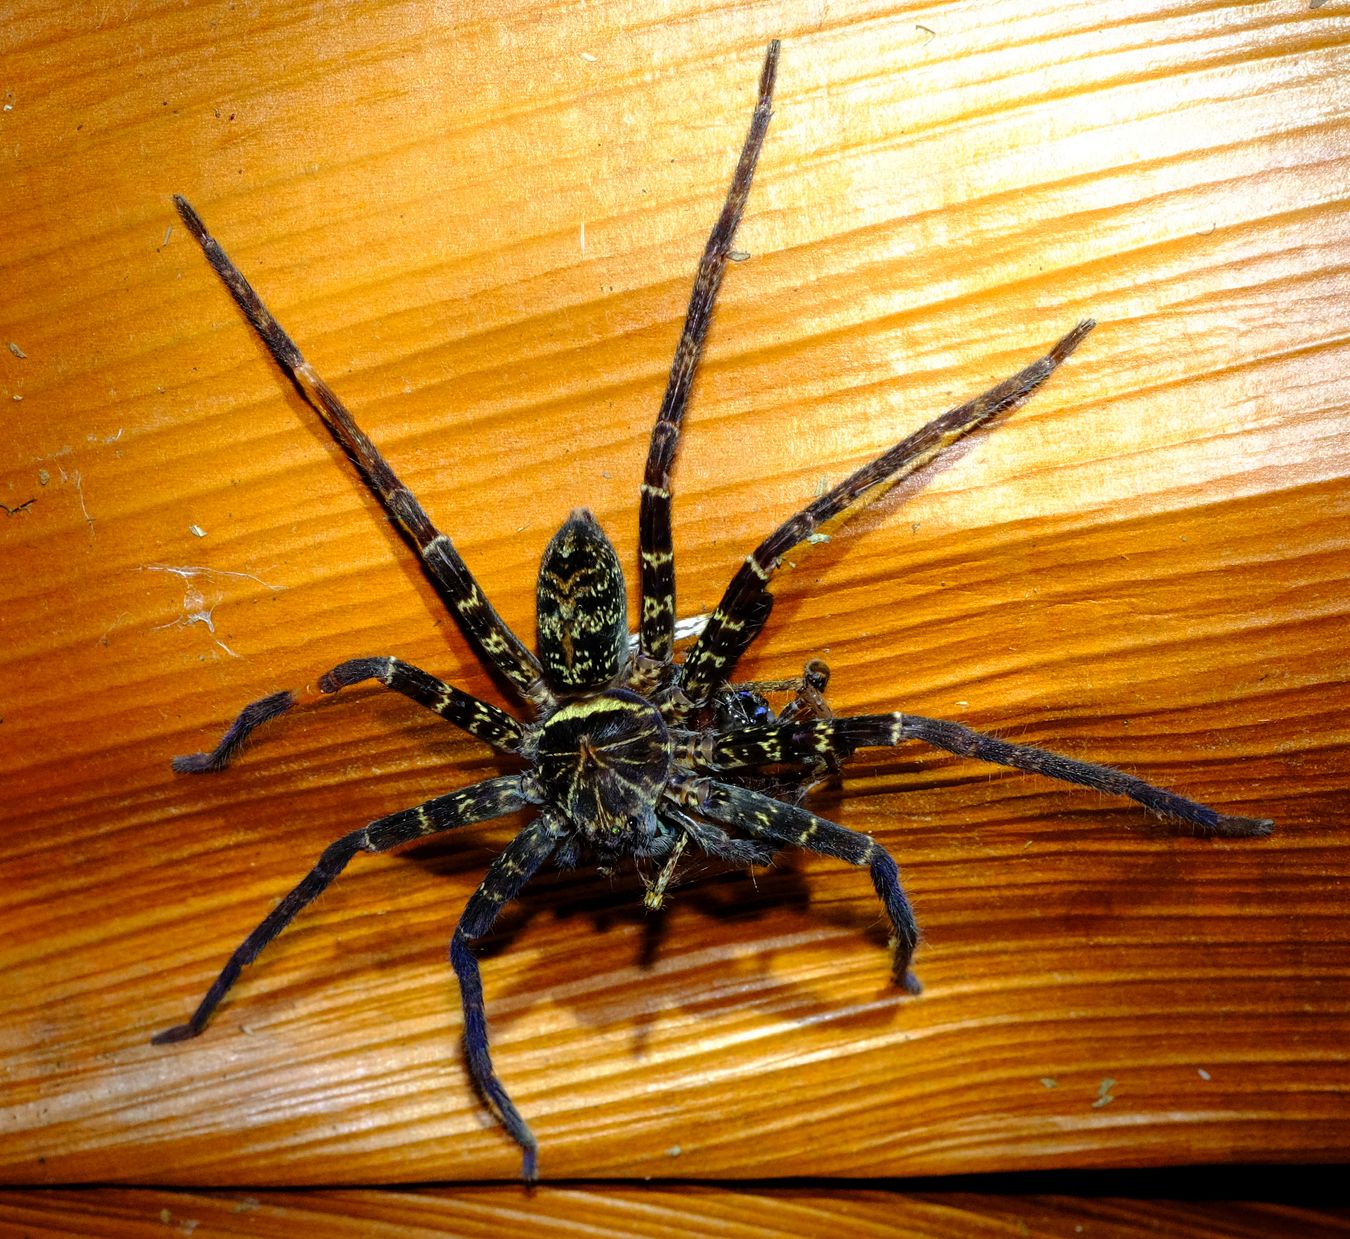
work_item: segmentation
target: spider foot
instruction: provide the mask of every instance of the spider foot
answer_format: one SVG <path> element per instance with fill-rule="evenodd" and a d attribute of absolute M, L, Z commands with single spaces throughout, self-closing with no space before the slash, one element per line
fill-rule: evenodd
<path fill-rule="evenodd" d="M 897 973 L 895 979 L 897 986 L 901 988 L 910 996 L 919 996 L 923 991 L 923 986 L 921 982 L 911 969 L 906 968 L 901 972 Z"/>
<path fill-rule="evenodd" d="M 1207 827 L 1206 834 L 1217 837 L 1257 837 L 1269 835 L 1273 832 L 1275 825 L 1273 820 L 1224 815 L 1215 813 L 1212 821 L 1203 824 Z"/>
<path fill-rule="evenodd" d="M 289 711 L 296 703 L 295 695 L 288 691 L 282 691 L 252 703 L 244 708 L 213 751 L 173 757 L 171 764 L 176 773 L 204 773 L 222 771 L 240 750 L 251 733 L 259 726 Z"/>

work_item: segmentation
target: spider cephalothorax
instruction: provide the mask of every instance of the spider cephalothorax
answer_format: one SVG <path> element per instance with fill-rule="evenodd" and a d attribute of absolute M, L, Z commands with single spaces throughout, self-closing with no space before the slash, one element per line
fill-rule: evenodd
<path fill-rule="evenodd" d="M 540 726 L 532 751 L 537 770 L 530 789 L 536 788 L 540 802 L 556 810 L 579 836 L 602 854 L 630 854 L 650 852 L 660 830 L 656 809 L 671 776 L 673 743 L 659 709 L 642 696 L 625 689 L 614 690 L 563 702 Z"/>
<path fill-rule="evenodd" d="M 464 911 L 451 944 L 451 960 L 460 981 L 467 1057 L 474 1080 L 492 1110 L 524 1151 L 524 1176 L 536 1175 L 536 1141 L 491 1066 L 479 968 L 470 948 L 546 860 L 565 866 L 589 859 L 606 871 L 629 859 L 640 865 L 649 907 L 657 908 L 687 845 L 737 864 L 764 862 L 782 845 L 799 846 L 867 868 L 893 928 L 894 979 L 911 993 L 920 988 L 909 968 L 919 934 L 893 858 L 877 841 L 816 816 L 800 806 L 810 787 L 858 749 L 922 740 L 939 748 L 1132 798 L 1157 815 L 1189 823 L 1205 833 L 1237 836 L 1269 833 L 1267 820 L 1229 816 L 1114 770 L 997 739 L 954 723 L 898 713 L 836 718 L 822 699 L 829 671 L 814 659 L 794 681 L 732 685 L 736 664 L 761 631 L 771 610 L 770 582 L 784 555 L 874 487 L 916 471 L 951 442 L 1024 399 L 1047 379 L 1094 325 L 1085 320 L 1026 369 L 918 430 L 787 520 L 748 555 L 686 655 L 677 659 L 670 476 L 692 380 L 767 125 L 779 47 L 770 44 L 753 119 L 724 207 L 706 247 L 652 439 L 639 499 L 640 617 L 635 647 L 629 636 L 623 573 L 613 546 L 588 512 L 574 512 L 547 547 L 538 577 L 538 658 L 500 620 L 448 537 L 441 533 L 271 315 L 186 202 L 176 198 L 180 216 L 267 345 L 353 458 L 411 544 L 477 652 L 515 691 L 532 716 L 527 723 L 393 657 L 355 658 L 322 675 L 318 687 L 327 694 L 368 679 L 383 682 L 525 766 L 522 772 L 493 778 L 377 820 L 329 845 L 311 872 L 240 944 L 188 1022 L 160 1033 L 156 1043 L 197 1036 L 243 968 L 362 851 L 383 852 L 411 840 L 534 806 L 537 813 L 492 865 Z M 213 751 L 174 760 L 179 772 L 204 772 L 225 767 L 252 730 L 296 704 L 291 693 L 277 693 L 246 707 Z M 775 712 L 765 695 L 773 690 L 792 694 L 787 706 Z"/>

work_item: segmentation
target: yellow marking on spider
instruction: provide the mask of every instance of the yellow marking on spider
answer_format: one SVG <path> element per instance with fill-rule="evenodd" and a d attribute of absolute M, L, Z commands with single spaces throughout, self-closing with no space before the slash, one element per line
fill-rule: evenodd
<path fill-rule="evenodd" d="M 644 896 L 644 905 L 651 910 L 659 910 L 663 904 L 664 894 L 674 872 L 676 865 L 687 845 L 689 835 L 682 833 L 677 837 L 674 848 L 654 882 L 648 889 Z"/>

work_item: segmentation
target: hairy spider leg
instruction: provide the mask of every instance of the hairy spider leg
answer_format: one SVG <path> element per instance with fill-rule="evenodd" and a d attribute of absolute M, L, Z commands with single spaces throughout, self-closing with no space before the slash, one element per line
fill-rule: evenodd
<path fill-rule="evenodd" d="M 509 714 L 446 683 L 419 668 L 392 657 L 371 657 L 349 660 L 323 674 L 318 681 L 320 692 L 328 694 L 372 678 L 405 696 L 507 755 L 518 753 L 524 737 L 524 727 Z M 298 703 L 297 695 L 285 690 L 245 706 L 213 751 L 175 757 L 171 765 L 177 773 L 201 773 L 221 771 L 231 762 L 256 728 L 288 711 Z"/>
<path fill-rule="evenodd" d="M 675 837 L 675 843 L 660 870 L 653 880 L 645 880 L 647 887 L 643 902 L 646 908 L 653 911 L 659 910 L 663 906 L 665 893 L 691 836 L 686 832 L 680 832 Z"/>
<path fill-rule="evenodd" d="M 774 847 L 761 841 L 734 837 L 726 832 L 721 826 L 702 821 L 685 812 L 676 801 L 664 796 L 657 809 L 658 818 L 668 827 L 687 836 L 706 854 L 736 865 L 767 865 L 773 860 Z"/>
<path fill-rule="evenodd" d="M 728 679 L 738 661 L 757 637 L 768 614 L 768 584 L 784 555 L 817 529 L 881 483 L 892 483 L 919 469 L 955 441 L 1021 401 L 1043 384 L 1096 324 L 1090 319 L 1081 322 L 1040 359 L 971 401 L 941 415 L 838 484 L 781 525 L 752 552 L 737 571 L 709 621 L 683 663 L 679 687 L 685 704 L 675 712 L 686 715 L 706 704 L 711 694 Z"/>
<path fill-rule="evenodd" d="M 320 691 L 326 694 L 372 679 L 407 697 L 502 753 L 518 754 L 524 741 L 525 728 L 519 721 L 501 709 L 460 690 L 419 668 L 394 657 L 352 658 L 321 676 L 318 683 Z"/>
<path fill-rule="evenodd" d="M 174 201 L 183 222 L 262 340 L 306 400 L 319 414 L 335 438 L 357 464 L 368 485 L 419 554 L 427 572 L 485 664 L 503 676 L 522 697 L 541 707 L 552 703 L 552 695 L 544 684 L 538 660 L 497 614 L 447 535 L 440 533 L 411 491 L 399 479 L 326 382 L 319 377 L 185 199 L 175 194 Z"/>
<path fill-rule="evenodd" d="M 688 407 L 693 380 L 708 331 L 713 307 L 731 251 L 732 240 L 744 211 L 756 165 L 769 123 L 780 44 L 776 39 L 769 44 L 760 79 L 757 104 L 723 209 L 708 239 L 689 302 L 683 331 L 674 357 L 667 386 L 652 435 L 640 496 L 639 527 L 641 604 L 638 657 L 668 663 L 674 651 L 675 611 L 674 556 L 671 525 L 671 476 L 683 418 Z"/>
<path fill-rule="evenodd" d="M 198 1035 L 242 971 L 291 922 L 298 913 L 321 894 L 359 851 L 382 852 L 421 837 L 502 816 L 526 805 L 520 775 L 493 778 L 377 820 L 326 847 L 315 867 L 256 927 L 232 955 L 188 1022 L 157 1033 L 151 1040 L 156 1044 L 182 1041 Z"/>
<path fill-rule="evenodd" d="M 262 725 L 286 713 L 297 704 L 297 697 L 291 691 L 281 691 L 251 703 L 244 707 L 212 751 L 176 756 L 170 762 L 176 773 L 208 773 L 223 770 L 240 751 L 253 731 Z"/>
<path fill-rule="evenodd" d="M 716 711 L 717 730 L 732 729 L 763 722 L 784 721 L 802 717 L 829 718 L 834 714 L 823 698 L 831 673 L 824 661 L 813 657 L 804 665 L 802 676 L 786 679 L 725 683 L 717 689 L 712 703 Z M 793 698 L 776 715 L 766 700 L 766 693 L 793 693 Z"/>
<path fill-rule="evenodd" d="M 877 894 L 885 908 L 893 930 L 893 973 L 896 983 L 912 995 L 920 993 L 922 986 L 909 968 L 919 941 L 919 931 L 908 899 L 902 887 L 896 863 L 884 847 L 868 836 L 831 822 L 797 806 L 787 804 L 749 788 L 727 785 L 708 778 L 686 778 L 679 786 L 678 792 L 698 813 L 780 845 L 791 845 L 868 868 Z"/>
<path fill-rule="evenodd" d="M 1033 746 L 1007 742 L 956 723 L 898 712 L 887 714 L 837 717 L 827 720 L 753 726 L 722 735 L 707 735 L 694 755 L 701 768 L 718 771 L 765 764 L 811 760 L 827 750 L 847 756 L 861 748 L 892 747 L 914 739 L 952 753 L 1047 776 L 1058 781 L 1086 786 L 1105 793 L 1130 798 L 1159 818 L 1198 826 L 1205 835 L 1232 837 L 1269 835 L 1275 825 L 1271 820 L 1227 815 L 1111 767 L 1079 761 Z"/>
<path fill-rule="evenodd" d="M 463 1010 L 465 1047 L 472 1080 L 490 1110 L 523 1151 L 522 1176 L 527 1183 L 537 1181 L 537 1141 L 494 1070 L 491 1060 L 480 969 L 469 944 L 489 931 L 504 905 L 514 899 L 562 841 L 563 825 L 546 811 L 524 828 L 489 866 L 486 876 L 465 907 L 450 944 L 450 960 L 459 981 Z"/>

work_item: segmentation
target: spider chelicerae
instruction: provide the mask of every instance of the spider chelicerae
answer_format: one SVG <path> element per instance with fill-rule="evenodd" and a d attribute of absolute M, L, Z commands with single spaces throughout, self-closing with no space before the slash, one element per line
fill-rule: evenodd
<path fill-rule="evenodd" d="M 772 576 L 787 553 L 874 488 L 914 472 L 959 438 L 1026 398 L 1048 379 L 1094 325 L 1084 320 L 1029 367 L 913 433 L 785 521 L 748 555 L 684 658 L 677 658 L 671 474 L 691 386 L 769 120 L 780 45 L 769 45 L 751 124 L 723 209 L 705 247 L 639 489 L 640 615 L 636 641 L 630 640 L 626 588 L 616 551 L 589 511 L 574 510 L 544 551 L 537 584 L 538 656 L 504 624 L 459 555 L 275 320 L 184 198 L 174 198 L 180 216 L 270 351 L 348 453 L 409 542 L 479 656 L 517 693 L 532 717 L 525 722 L 394 657 L 357 657 L 326 672 L 317 683 L 323 694 L 373 679 L 408 697 L 525 767 L 374 821 L 329 845 L 309 874 L 266 916 L 233 954 L 189 1020 L 152 1038 L 160 1044 L 198 1035 L 241 972 L 362 851 L 375 852 L 530 807 L 536 814 L 491 865 L 454 931 L 449 955 L 461 987 L 466 1053 L 473 1080 L 491 1111 L 523 1150 L 523 1175 L 535 1180 L 538 1144 L 492 1067 L 479 968 L 471 947 L 546 861 L 568 867 L 587 859 L 606 872 L 631 858 L 639 868 L 649 908 L 657 908 L 687 846 L 738 865 L 763 863 L 788 844 L 866 867 L 892 926 L 893 978 L 909 993 L 920 992 L 910 964 L 920 936 L 894 860 L 880 842 L 809 813 L 801 804 L 807 792 L 857 750 L 919 740 L 951 752 L 1132 798 L 1149 811 L 1217 836 L 1269 834 L 1271 821 L 1224 814 L 1116 770 L 993 738 L 955 723 L 901 713 L 837 717 L 824 702 L 828 670 L 814 659 L 794 681 L 731 684 L 731 674 L 770 616 Z M 175 759 L 173 768 L 187 774 L 222 770 L 258 726 L 290 710 L 298 698 L 283 691 L 246 706 L 213 751 Z M 786 689 L 792 700 L 775 712 L 768 695 Z"/>

